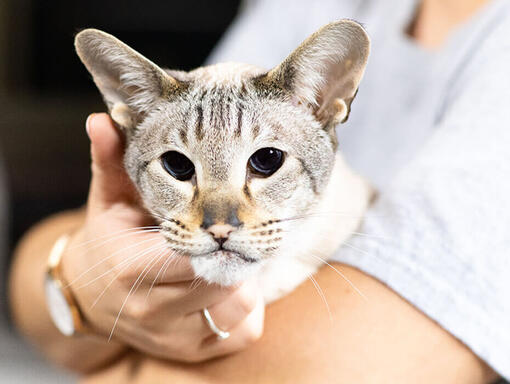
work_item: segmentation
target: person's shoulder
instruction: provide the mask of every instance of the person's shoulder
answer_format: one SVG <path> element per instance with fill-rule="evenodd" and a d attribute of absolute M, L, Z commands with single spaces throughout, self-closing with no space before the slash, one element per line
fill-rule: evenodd
<path fill-rule="evenodd" d="M 490 19 L 487 22 L 484 29 L 481 32 L 478 46 L 475 46 L 474 49 L 479 51 L 477 55 L 481 61 L 488 63 L 496 63 L 503 58 L 509 59 L 510 55 L 510 2 L 507 2 L 508 6 L 504 7 Z M 506 65 L 510 64 L 507 60 Z"/>
<path fill-rule="evenodd" d="M 494 1 L 489 11 L 481 16 L 484 19 L 476 38 L 473 42 L 471 49 L 475 63 L 480 64 L 480 69 L 498 66 L 500 63 L 508 66 L 508 59 L 510 55 L 510 1 L 505 0 Z"/>
<path fill-rule="evenodd" d="M 510 2 L 500 2 L 500 7 L 495 7 L 490 15 L 485 15 L 485 24 L 478 29 L 476 37 L 472 39 L 460 65 L 454 67 L 450 70 L 451 74 L 438 118 L 439 122 L 449 116 L 463 116 L 463 120 L 468 118 L 472 121 L 482 119 L 486 116 L 493 116 L 495 121 L 504 118 L 509 120 L 507 103 L 510 96 L 510 41 Z"/>

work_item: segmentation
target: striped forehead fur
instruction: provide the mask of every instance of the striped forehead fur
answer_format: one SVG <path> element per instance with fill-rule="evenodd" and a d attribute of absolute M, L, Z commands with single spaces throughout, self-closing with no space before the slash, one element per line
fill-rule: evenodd
<path fill-rule="evenodd" d="M 188 92 L 176 99 L 162 102 L 160 106 L 148 115 L 146 119 L 139 127 L 133 141 L 145 144 L 140 147 L 143 153 L 136 153 L 135 157 L 148 160 L 170 146 L 176 147 L 193 160 L 197 160 L 197 165 L 217 179 L 225 180 L 228 175 L 232 160 L 247 151 L 244 156 L 248 158 L 251 152 L 265 143 L 269 146 L 277 144 L 292 152 L 294 147 L 297 152 L 292 154 L 302 156 L 305 163 L 318 160 L 306 151 L 317 146 L 317 136 L 323 142 L 322 155 L 333 152 L 329 140 L 313 117 L 302 110 L 278 98 L 261 97 L 259 92 L 250 81 L 249 76 L 225 76 L 218 82 L 217 77 L 204 76 L 209 67 L 201 69 L 201 80 L 207 77 L 208 81 L 191 81 Z M 223 63 L 213 67 L 216 73 L 222 68 Z M 307 170 L 321 167 L 309 164 Z M 226 68 L 234 68 L 229 63 Z M 319 173 L 328 173 L 324 169 Z M 225 78 L 231 79 L 228 83 Z"/>

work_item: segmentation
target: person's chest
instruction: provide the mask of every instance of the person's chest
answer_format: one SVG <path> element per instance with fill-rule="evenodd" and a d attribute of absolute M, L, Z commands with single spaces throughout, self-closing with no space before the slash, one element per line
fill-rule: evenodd
<path fill-rule="evenodd" d="M 351 166 L 370 180 L 378 190 L 384 190 L 402 167 L 409 162 L 433 131 L 434 119 L 444 86 L 444 79 L 437 69 L 438 55 L 422 49 L 406 36 L 405 29 L 412 16 L 412 2 L 402 9 L 375 7 L 366 14 L 367 28 L 372 40 L 372 46 L 370 60 L 357 96 L 353 103 L 349 120 L 346 124 L 338 126 L 339 148 Z"/>

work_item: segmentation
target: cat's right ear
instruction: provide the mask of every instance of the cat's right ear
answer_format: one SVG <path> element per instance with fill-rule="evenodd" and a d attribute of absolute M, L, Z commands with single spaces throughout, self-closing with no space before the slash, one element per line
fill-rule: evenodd
<path fill-rule="evenodd" d="M 279 65 L 257 80 L 266 89 L 276 88 L 288 95 L 294 104 L 302 106 L 310 110 L 323 125 L 331 131 L 334 137 L 334 126 L 338 123 L 347 120 L 350 110 L 351 103 L 356 95 L 358 87 L 363 75 L 370 51 L 370 40 L 363 27 L 357 22 L 345 19 L 324 26 L 306 40 Z"/>
<path fill-rule="evenodd" d="M 95 29 L 86 29 L 77 34 L 75 40 L 76 51 L 81 60 L 92 75 L 95 83 L 101 92 L 110 112 L 112 119 L 125 130 L 132 130 L 144 115 L 162 98 L 167 97 L 176 92 L 180 88 L 181 84 L 152 62 L 113 36 Z"/>

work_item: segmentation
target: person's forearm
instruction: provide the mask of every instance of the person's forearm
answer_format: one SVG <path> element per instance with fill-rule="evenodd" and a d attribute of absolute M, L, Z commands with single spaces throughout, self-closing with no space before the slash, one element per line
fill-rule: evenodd
<path fill-rule="evenodd" d="M 493 382 L 498 376 L 464 345 L 384 285 L 363 273 L 350 267 L 336 265 L 369 299 L 364 301 L 335 271 L 328 267 L 322 268 L 315 277 L 328 302 L 331 318 L 323 300 L 310 280 L 288 296 L 268 306 L 265 331 L 261 340 L 252 347 L 242 352 L 196 365 L 182 364 L 146 358 L 134 353 L 118 364 L 88 377 L 83 383 L 91 384 L 125 382 L 140 383 L 173 382 L 194 384 L 215 383 L 265 383 L 269 384 L 296 383 L 439 383 L 447 384 L 460 383 L 480 384 Z"/>
<path fill-rule="evenodd" d="M 75 337 L 64 337 L 54 326 L 49 316 L 45 301 L 43 284 L 48 256 L 52 246 L 58 237 L 75 229 L 83 222 L 84 216 L 82 212 L 72 212 L 58 215 L 45 221 L 28 233 L 17 248 L 10 276 L 10 302 L 14 321 L 22 333 L 42 350 L 46 356 L 58 364 L 75 371 L 82 372 L 90 372 L 107 364 L 120 355 L 126 348 L 114 342 L 108 342 L 101 338 L 89 335 L 82 335 Z"/>

